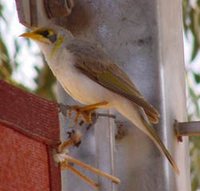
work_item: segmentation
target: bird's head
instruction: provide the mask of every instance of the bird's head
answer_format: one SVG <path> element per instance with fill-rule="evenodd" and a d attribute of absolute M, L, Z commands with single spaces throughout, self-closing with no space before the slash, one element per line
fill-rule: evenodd
<path fill-rule="evenodd" d="M 50 28 L 46 27 L 40 27 L 42 28 L 38 28 L 29 32 L 24 33 L 19 36 L 24 37 L 25 37 L 35 41 L 36 43 L 40 45 L 40 47 L 43 51 L 48 49 L 51 50 L 51 54 L 53 55 L 62 45 L 64 41 L 68 40 L 73 37 L 71 33 L 65 29 L 60 27 L 54 27 Z"/>
<path fill-rule="evenodd" d="M 56 42 L 58 37 L 57 32 L 52 29 L 46 28 L 41 28 L 28 32 L 24 33 L 21 35 L 19 36 L 24 37 L 25 37 L 40 43 L 51 44 L 52 44 Z"/>

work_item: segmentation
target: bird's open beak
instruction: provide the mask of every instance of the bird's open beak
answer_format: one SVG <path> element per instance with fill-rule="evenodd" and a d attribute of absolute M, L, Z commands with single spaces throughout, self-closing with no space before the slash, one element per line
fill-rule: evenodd
<path fill-rule="evenodd" d="M 27 32 L 20 35 L 20 37 L 30 38 L 30 39 L 41 42 L 46 43 L 50 43 L 48 39 L 37 33 L 35 32 L 37 31 L 30 31 L 32 32 Z"/>

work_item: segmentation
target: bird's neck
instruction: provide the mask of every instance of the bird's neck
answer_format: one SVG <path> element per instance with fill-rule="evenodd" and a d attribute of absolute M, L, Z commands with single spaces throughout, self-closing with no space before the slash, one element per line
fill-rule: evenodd
<path fill-rule="evenodd" d="M 45 59 L 48 63 L 48 59 L 50 56 L 51 51 L 53 47 L 52 45 L 48 45 L 43 43 L 37 42 L 38 45 L 45 58 Z"/>
<path fill-rule="evenodd" d="M 44 55 L 46 59 L 46 60 L 50 60 L 54 58 L 56 54 L 62 46 L 63 42 L 61 39 L 56 42 L 57 43 L 51 44 L 44 44 L 40 43 L 38 44 Z"/>
<path fill-rule="evenodd" d="M 64 48 L 64 44 L 68 43 L 66 42 L 69 41 L 74 38 L 72 35 L 69 34 L 65 36 L 65 38 L 62 36 L 58 36 L 58 37 L 57 41 L 53 44 L 48 45 L 44 44 L 39 44 L 40 47 L 45 56 L 51 59 L 52 58 L 53 58 L 56 53 L 60 48 Z"/>
<path fill-rule="evenodd" d="M 64 42 L 64 37 L 60 36 L 59 36 L 57 40 L 53 46 L 52 51 L 51 49 L 50 57 L 53 57 L 57 51 L 61 48 Z"/>
<path fill-rule="evenodd" d="M 45 57 L 45 59 L 48 65 L 55 76 L 60 76 L 58 75 L 64 71 L 65 70 L 63 69 L 68 70 L 72 69 L 72 64 L 74 59 L 73 54 L 69 52 L 66 48 L 63 47 L 66 45 L 62 44 L 64 45 L 62 46 L 53 53 L 53 57 L 52 55 L 52 51 L 56 48 L 53 45 L 51 46 L 40 45 L 40 47 Z"/>

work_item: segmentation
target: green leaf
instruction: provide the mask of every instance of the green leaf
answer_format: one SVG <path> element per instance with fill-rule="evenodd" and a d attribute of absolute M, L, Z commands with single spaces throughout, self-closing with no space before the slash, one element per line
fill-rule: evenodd
<path fill-rule="evenodd" d="M 7 22 L 3 14 L 4 8 L 1 2 L 0 3 L 0 19 L 2 19 L 6 24 Z"/>
<path fill-rule="evenodd" d="M 197 36 L 194 36 L 192 50 L 190 61 L 191 62 L 194 60 L 197 55 L 198 51 L 199 51 L 199 46 L 198 41 L 196 37 Z"/>
<path fill-rule="evenodd" d="M 200 74 L 194 73 L 193 74 L 194 78 L 196 83 L 199 84 L 200 82 Z"/>
<path fill-rule="evenodd" d="M 200 6 L 200 0 L 197 0 L 197 4 L 199 8 Z"/>
<path fill-rule="evenodd" d="M 196 114 L 196 115 L 200 117 L 200 111 L 198 102 L 199 98 L 198 97 L 194 91 L 190 86 L 189 89 L 189 94 L 191 98 L 195 108 Z"/>
<path fill-rule="evenodd" d="M 188 0 L 183 0 L 182 4 L 183 12 L 183 21 L 184 31 L 187 39 L 187 35 L 189 28 L 189 23 L 188 25 L 189 19 L 189 15 L 188 15 L 190 8 Z"/>
<path fill-rule="evenodd" d="M 200 14 L 199 13 L 199 8 L 197 7 L 196 9 L 192 8 L 191 7 L 189 15 L 190 19 L 190 23 L 189 28 L 192 33 L 193 37 L 192 48 L 191 58 L 190 61 L 193 61 L 197 55 L 199 49 L 200 43 L 198 38 L 200 37 L 198 35 L 200 31 L 199 30 L 199 22 L 198 22 Z"/>
<path fill-rule="evenodd" d="M 12 67 L 10 63 L 10 56 L 8 52 L 8 50 L 5 44 L 5 43 L 1 37 L 0 35 L 0 54 L 1 52 L 0 57 L 0 65 L 3 70 L 4 68 L 4 75 L 6 72 L 7 77 L 9 75 L 11 75 L 12 71 Z"/>
<path fill-rule="evenodd" d="M 36 67 L 35 69 L 37 70 L 38 74 L 38 75 L 35 80 L 36 83 L 37 81 L 37 87 L 35 91 L 35 93 L 43 97 L 48 99 L 55 100 L 55 96 L 53 90 L 53 85 L 55 82 L 55 78 L 52 73 L 48 66 L 47 65 L 46 63 L 44 67 L 40 69 Z"/>

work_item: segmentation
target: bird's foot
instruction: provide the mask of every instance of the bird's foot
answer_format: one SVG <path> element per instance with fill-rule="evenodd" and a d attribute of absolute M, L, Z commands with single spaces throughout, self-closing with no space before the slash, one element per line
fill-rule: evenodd
<path fill-rule="evenodd" d="M 81 107 L 79 106 L 73 106 L 75 107 L 71 109 L 73 110 L 74 109 L 77 113 L 75 120 L 76 124 L 77 123 L 80 116 L 82 116 L 82 117 L 85 123 L 86 122 L 87 124 L 91 124 L 93 123 L 92 116 L 94 113 L 94 111 L 100 107 L 104 106 L 108 104 L 108 102 L 101 102 L 97 103 Z"/>
<path fill-rule="evenodd" d="M 104 106 L 108 104 L 108 102 L 104 101 L 105 102 L 100 102 L 98 103 L 85 106 L 76 106 L 78 105 L 71 106 L 60 104 L 59 103 L 59 108 L 63 115 L 71 117 L 72 113 L 72 111 L 75 111 L 76 113 L 75 119 L 74 120 L 77 125 L 78 122 L 80 117 L 84 120 L 82 121 L 88 124 L 92 124 L 93 122 L 92 117 L 95 112 L 95 110 L 99 108 L 100 107 Z"/>
<path fill-rule="evenodd" d="M 72 130 L 72 131 L 67 132 L 68 136 L 68 140 L 67 140 L 60 145 L 59 144 L 58 151 L 60 152 L 64 152 L 66 149 L 67 151 L 70 146 L 74 146 L 78 147 L 81 143 L 81 141 L 82 135 L 80 131 L 76 130 Z"/>

